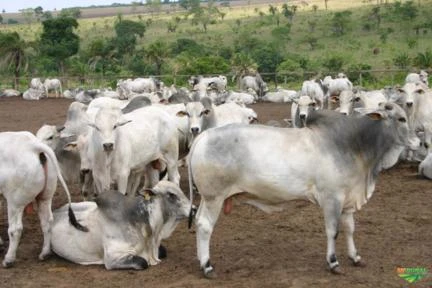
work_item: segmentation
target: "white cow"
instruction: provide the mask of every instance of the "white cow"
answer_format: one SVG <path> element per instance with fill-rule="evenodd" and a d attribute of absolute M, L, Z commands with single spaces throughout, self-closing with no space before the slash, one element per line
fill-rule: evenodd
<path fill-rule="evenodd" d="M 222 75 L 218 75 L 220 76 L 210 77 L 197 76 L 193 76 L 189 79 L 189 83 L 191 86 L 193 91 L 194 90 L 199 90 L 201 89 L 206 90 L 210 88 L 217 90 L 218 92 L 222 92 L 226 90 L 227 86 L 227 80 L 226 76 Z"/>
<path fill-rule="evenodd" d="M 306 122 L 307 118 L 311 111 L 314 111 L 316 106 L 316 102 L 306 95 L 302 96 L 301 95 L 298 99 L 294 99 L 294 100 L 291 106 L 291 122 L 293 127 L 298 128 L 306 127 Z"/>
<path fill-rule="evenodd" d="M 158 166 L 157 161 L 166 163 L 169 180 L 179 185 L 180 177 L 177 166 L 178 154 L 178 132 L 175 119 L 162 109 L 157 107 L 150 106 L 135 110 L 130 113 L 123 115 L 119 109 L 101 109 L 96 115 L 94 122 L 90 124 L 92 128 L 89 134 L 87 156 L 90 162 L 97 193 L 109 190 L 111 183 L 117 183 L 119 191 L 123 194 L 129 192 L 134 193 L 144 172 L 149 173 L 154 172 L 149 166 Z M 146 175 L 149 179 L 153 179 L 154 175 Z M 128 181 L 129 175 L 136 180 Z"/>
<path fill-rule="evenodd" d="M 267 92 L 262 98 L 263 101 L 277 103 L 289 103 L 293 101 L 296 97 L 297 99 L 298 95 L 297 91 L 293 90 L 284 89 L 278 88 L 277 91 L 273 92 Z"/>
<path fill-rule="evenodd" d="M 130 94 L 134 93 L 138 94 L 143 93 L 148 93 L 155 92 L 159 89 L 160 85 L 160 81 L 154 78 L 137 78 L 135 79 L 119 80 L 117 83 L 117 91 L 121 99 L 126 99 L 130 97 Z"/>
<path fill-rule="evenodd" d="M 289 200 L 300 199 L 308 200 L 322 207 L 323 211 L 327 238 L 327 262 L 332 272 L 341 273 L 335 250 L 335 240 L 340 228 L 344 230 L 347 242 L 348 254 L 354 265 L 362 265 L 361 258 L 357 253 L 353 238 L 354 226 L 353 213 L 364 205 L 373 194 L 377 177 L 380 171 L 391 167 L 396 163 L 405 143 L 408 133 L 406 114 L 397 104 L 382 104 L 380 109 L 364 117 L 347 117 L 333 111 L 315 112 L 309 116 L 307 128 L 299 129 L 276 128 L 258 125 L 244 125 L 234 124 L 205 131 L 195 140 L 189 155 L 189 174 L 201 196 L 201 200 L 196 217 L 197 252 L 201 267 L 206 277 L 214 277 L 214 268 L 210 261 L 210 239 L 222 207 L 227 214 L 232 210 L 232 197 L 239 193 L 246 192 L 252 194 L 255 205 L 261 208 L 272 208 Z M 192 200 L 192 184 L 190 190 Z"/>
<path fill-rule="evenodd" d="M 54 90 L 55 92 L 55 98 L 62 97 L 63 92 L 62 89 L 61 81 L 58 79 L 52 79 L 46 78 L 48 79 L 45 79 L 43 86 L 44 85 L 46 95 L 48 98 L 48 96 L 49 91 Z"/>
<path fill-rule="evenodd" d="M 38 100 L 45 97 L 44 91 L 43 90 L 33 89 L 35 88 L 30 88 L 24 92 L 23 95 L 23 99 L 26 100 Z"/>
<path fill-rule="evenodd" d="M 432 153 L 429 153 L 425 159 L 420 163 L 418 170 L 419 175 L 420 175 L 427 178 L 432 180 Z"/>
<path fill-rule="evenodd" d="M 354 113 L 358 108 L 371 109 L 373 110 L 378 108 L 380 103 L 384 103 L 387 102 L 387 98 L 383 90 L 364 91 L 360 91 L 356 93 L 350 90 L 343 90 L 339 96 L 331 96 L 331 102 L 339 102 L 339 113 L 346 115 L 350 115 Z"/>
<path fill-rule="evenodd" d="M 226 97 L 225 103 L 228 103 L 233 102 L 239 105 L 248 105 L 256 103 L 256 101 L 257 97 L 249 93 L 244 92 L 240 92 L 230 91 L 228 93 L 227 99 Z"/>
<path fill-rule="evenodd" d="M 107 269 L 145 269 L 150 265 L 157 265 L 166 255 L 166 250 L 161 244 L 161 240 L 168 238 L 172 233 L 180 220 L 188 216 L 191 204 L 176 184 L 162 180 L 152 190 L 145 190 L 135 197 L 129 198 L 116 191 L 109 191 L 98 196 L 96 202 L 88 202 L 74 203 L 73 208 L 81 222 L 90 229 L 87 234 L 72 228 L 67 222 L 67 213 L 66 206 L 54 211 L 54 221 L 51 240 L 52 249 L 58 255 L 73 262 L 84 265 L 97 264 L 104 264 Z"/>
<path fill-rule="evenodd" d="M 41 80 L 40 78 L 32 78 L 30 84 L 30 88 L 37 89 L 35 90 L 40 90 L 44 91 L 45 89 L 44 85 Z"/>
<path fill-rule="evenodd" d="M 243 91 L 247 91 L 249 87 L 250 88 L 255 91 L 258 96 L 258 97 L 262 97 L 268 90 L 267 84 L 265 83 L 259 73 L 255 73 L 257 74 L 254 76 L 244 76 L 240 81 L 240 89 Z"/>
<path fill-rule="evenodd" d="M 223 126 L 228 124 L 237 123 L 249 124 L 257 120 L 257 114 L 253 109 L 244 107 L 234 103 L 226 103 L 218 106 L 212 105 L 210 98 L 204 98 L 199 102 L 190 102 L 185 105 L 184 110 L 177 113 L 177 116 L 182 117 L 186 116 L 188 120 L 188 133 L 190 133 L 191 144 L 194 137 L 206 129 Z"/>
<path fill-rule="evenodd" d="M 327 90 L 327 86 L 323 85 L 322 81 L 318 79 L 316 80 L 307 80 L 302 83 L 302 87 L 301 90 L 300 95 L 308 95 L 313 100 L 317 103 L 317 107 L 321 109 L 325 108 L 327 104 L 328 95 Z"/>
<path fill-rule="evenodd" d="M 52 217 L 51 207 L 52 199 L 57 187 L 57 178 L 59 179 L 67 195 L 69 203 L 69 207 L 68 212 L 70 216 L 69 221 L 77 229 L 86 230 L 75 220 L 70 204 L 70 193 L 61 175 L 57 161 L 53 151 L 46 145 L 41 142 L 32 134 L 28 132 L 2 132 L 0 135 L 0 145 L 2 148 L 0 151 L 0 192 L 7 201 L 8 217 L 8 224 L 9 248 L 2 263 L 4 267 L 11 267 L 15 261 L 17 248 L 20 240 L 23 228 L 22 217 L 25 207 L 33 204 L 37 208 L 44 239 L 42 251 L 39 255 L 39 259 L 43 260 L 51 253 L 50 240 Z"/>
<path fill-rule="evenodd" d="M 21 95 L 21 92 L 17 90 L 13 89 L 3 89 L 0 93 L 0 97 L 16 97 Z"/>
<path fill-rule="evenodd" d="M 409 73 L 406 78 L 405 81 L 405 83 L 415 83 L 420 82 L 428 86 L 428 74 L 426 71 L 422 70 L 421 69 L 420 73 Z"/>
<path fill-rule="evenodd" d="M 331 76 L 327 76 L 322 80 L 323 85 L 327 87 L 327 89 L 328 97 L 335 96 L 339 95 L 342 91 L 347 90 L 352 91 L 353 87 L 352 83 L 349 79 L 345 77 L 333 79 Z"/>

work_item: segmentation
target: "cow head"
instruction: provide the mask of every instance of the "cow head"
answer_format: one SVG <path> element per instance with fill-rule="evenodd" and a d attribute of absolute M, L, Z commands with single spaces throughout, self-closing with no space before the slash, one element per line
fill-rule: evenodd
<path fill-rule="evenodd" d="M 206 128 L 206 124 L 208 120 L 208 118 L 212 116 L 213 111 L 212 104 L 211 100 L 206 97 L 197 102 L 190 102 L 185 105 L 185 110 L 177 112 L 177 116 L 181 117 L 183 116 L 187 116 L 189 120 L 189 132 L 194 136 L 195 136 L 202 132 Z"/>
<path fill-rule="evenodd" d="M 96 142 L 101 145 L 101 149 L 108 153 L 112 152 L 115 148 L 115 141 L 116 129 L 132 121 L 130 120 L 124 119 L 120 109 L 100 109 L 96 115 L 95 119 L 95 123 L 91 123 L 88 125 L 94 129 L 92 136 L 96 138 Z"/>
<path fill-rule="evenodd" d="M 410 82 L 405 84 L 402 88 L 398 89 L 399 93 L 401 93 L 405 99 L 404 104 L 405 108 L 409 114 L 412 109 L 415 103 L 416 95 L 422 94 L 426 93 L 426 88 L 423 84 L 419 83 L 412 83 Z"/>
<path fill-rule="evenodd" d="M 310 111 L 314 110 L 314 109 L 316 106 L 316 102 L 313 100 L 312 100 L 310 96 L 304 95 L 302 96 L 301 96 L 297 99 L 294 100 L 297 105 L 298 105 L 299 117 L 303 124 L 304 126 L 308 115 L 309 115 Z"/>

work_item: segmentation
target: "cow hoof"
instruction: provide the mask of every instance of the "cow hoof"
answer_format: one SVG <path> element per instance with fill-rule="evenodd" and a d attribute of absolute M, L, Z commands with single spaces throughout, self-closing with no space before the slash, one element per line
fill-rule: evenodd
<path fill-rule="evenodd" d="M 163 259 L 167 258 L 167 249 L 162 245 L 159 246 L 158 257 L 159 259 Z"/>
<path fill-rule="evenodd" d="M 41 253 L 39 256 L 39 260 L 43 261 L 48 259 L 53 254 L 49 253 Z"/>
<path fill-rule="evenodd" d="M 341 266 L 335 266 L 334 268 L 330 269 L 331 273 L 335 275 L 343 275 L 344 273 L 340 267 Z"/>
<path fill-rule="evenodd" d="M 206 272 L 205 270 L 204 273 L 205 278 L 209 279 L 213 279 L 217 278 L 217 275 L 214 269 L 211 269 L 213 270 Z"/>
<path fill-rule="evenodd" d="M 363 260 L 359 260 L 356 262 L 353 261 L 353 266 L 358 267 L 365 267 L 366 265 L 366 264 Z"/>
<path fill-rule="evenodd" d="M 14 262 L 11 262 L 3 261 L 2 264 L 4 268 L 9 268 L 13 267 Z"/>
<path fill-rule="evenodd" d="M 148 268 L 149 266 L 147 261 L 143 258 L 139 256 L 134 255 L 130 260 L 130 261 L 135 264 L 133 265 L 136 270 L 143 270 Z"/>

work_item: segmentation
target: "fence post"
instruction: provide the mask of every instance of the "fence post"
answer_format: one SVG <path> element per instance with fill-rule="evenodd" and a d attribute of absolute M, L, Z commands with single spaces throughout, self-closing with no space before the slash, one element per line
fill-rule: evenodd
<path fill-rule="evenodd" d="M 362 73 L 360 70 L 359 79 L 359 85 L 362 87 L 363 86 L 362 81 Z"/>

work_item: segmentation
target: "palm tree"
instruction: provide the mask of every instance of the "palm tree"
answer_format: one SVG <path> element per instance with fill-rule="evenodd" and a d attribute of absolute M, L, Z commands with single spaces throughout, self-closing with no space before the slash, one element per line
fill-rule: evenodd
<path fill-rule="evenodd" d="M 159 40 L 157 40 L 157 41 L 149 45 L 149 46 L 146 50 L 146 56 L 149 61 L 156 65 L 156 71 L 157 75 L 161 75 L 162 65 L 163 65 L 165 60 L 169 55 L 169 51 L 167 43 L 163 41 Z"/>
<path fill-rule="evenodd" d="M 14 88 L 18 90 L 19 82 L 19 78 L 22 72 L 27 70 L 29 61 L 28 60 L 30 53 L 31 43 L 26 42 L 22 40 L 17 32 L 8 32 L 6 33 L 0 33 L 0 66 L 4 69 L 13 69 L 14 77 Z"/>

